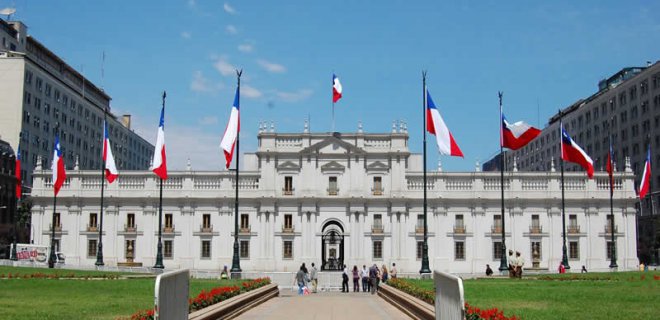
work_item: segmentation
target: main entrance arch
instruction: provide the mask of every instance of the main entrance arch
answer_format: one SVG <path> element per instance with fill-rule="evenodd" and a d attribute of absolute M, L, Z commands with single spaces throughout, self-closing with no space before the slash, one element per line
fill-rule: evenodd
<path fill-rule="evenodd" d="M 321 270 L 326 271 L 338 271 L 343 270 L 344 258 L 344 230 L 342 225 L 338 221 L 332 220 L 325 223 L 322 230 L 322 261 Z"/>

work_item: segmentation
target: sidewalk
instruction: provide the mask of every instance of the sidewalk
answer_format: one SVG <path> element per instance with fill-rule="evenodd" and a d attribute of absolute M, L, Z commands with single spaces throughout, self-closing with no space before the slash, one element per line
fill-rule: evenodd
<path fill-rule="evenodd" d="M 371 319 L 410 319 L 409 317 L 377 296 L 362 292 L 358 293 L 324 292 L 300 297 L 290 290 L 282 290 L 279 297 L 274 298 L 252 309 L 237 318 L 242 320 L 253 319 L 279 319 L 283 320 L 302 319 L 316 319 L 320 320 L 339 319 L 343 320 L 352 319 L 366 320 Z"/>

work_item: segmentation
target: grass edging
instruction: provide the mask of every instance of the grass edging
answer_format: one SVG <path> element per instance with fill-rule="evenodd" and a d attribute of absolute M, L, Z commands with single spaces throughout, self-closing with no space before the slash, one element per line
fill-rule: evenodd
<path fill-rule="evenodd" d="M 378 290 L 378 295 L 386 301 L 405 313 L 413 319 L 428 320 L 435 320 L 435 313 L 434 306 L 405 292 L 385 284 L 380 286 Z"/>
<path fill-rule="evenodd" d="M 231 319 L 260 304 L 270 299 L 279 295 L 279 290 L 277 284 L 270 284 L 247 292 L 221 302 L 193 312 L 189 314 L 188 319 L 193 320 L 224 319 Z"/>

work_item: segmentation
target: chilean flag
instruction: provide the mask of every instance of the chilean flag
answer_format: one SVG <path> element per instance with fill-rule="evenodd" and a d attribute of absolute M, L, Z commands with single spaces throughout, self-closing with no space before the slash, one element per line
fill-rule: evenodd
<path fill-rule="evenodd" d="M 613 195 L 614 185 L 614 179 L 613 175 L 614 171 L 614 162 L 613 164 L 614 158 L 613 153 L 613 149 L 611 141 L 611 137 L 610 136 L 609 150 L 607 159 L 606 170 L 608 174 L 609 178 L 610 190 L 610 194 Z"/>
<path fill-rule="evenodd" d="M 240 129 L 240 115 L 239 113 L 240 105 L 239 101 L 240 97 L 240 87 L 237 87 L 234 102 L 231 111 L 230 117 L 222 139 L 220 145 L 224 152 L 225 157 L 226 161 L 226 168 L 229 168 L 231 162 L 233 158 L 234 149 L 235 145 Z"/>
<path fill-rule="evenodd" d="M 339 80 L 335 74 L 333 74 L 333 103 L 336 103 L 341 97 L 342 99 L 342 86 Z"/>
<path fill-rule="evenodd" d="M 576 163 L 583 167 L 587 172 L 588 177 L 592 179 L 594 171 L 593 161 L 583 150 L 578 144 L 574 142 L 568 134 L 563 127 L 563 124 L 560 124 L 561 132 L 561 156 L 563 160 L 571 162 Z"/>
<path fill-rule="evenodd" d="M 51 168 L 52 172 L 52 178 L 55 197 L 58 193 L 65 181 L 66 177 L 65 167 L 63 155 L 61 149 L 59 138 L 59 135 L 56 135 L 54 148 L 53 155 L 53 159 Z"/>
<path fill-rule="evenodd" d="M 507 120 L 503 113 L 501 116 L 502 120 L 501 137 L 501 146 L 513 150 L 517 150 L 523 147 L 537 137 L 542 131 L 533 127 L 522 121 L 520 121 L 510 124 Z"/>
<path fill-rule="evenodd" d="M 108 183 L 112 183 L 118 176 L 118 171 L 116 167 L 110 144 L 109 138 L 109 134 L 107 122 L 104 121 L 104 133 L 103 152 L 102 156 L 105 164 L 105 175 Z"/>
<path fill-rule="evenodd" d="M 436 139 L 440 153 L 446 155 L 463 157 L 463 154 L 446 125 L 438 111 L 427 89 L 427 103 L 426 110 L 427 114 L 426 125 L 428 132 L 436 136 Z"/>
<path fill-rule="evenodd" d="M 21 163 L 20 144 L 17 149 L 16 156 L 15 166 L 16 188 L 16 199 L 20 199 L 22 195 L 22 189 L 21 191 L 22 186 L 21 173 Z"/>
<path fill-rule="evenodd" d="M 154 154 L 152 167 L 152 171 L 163 180 L 167 179 L 167 173 L 166 156 L 164 136 L 164 107 L 163 105 L 161 112 L 159 125 L 157 135 L 157 139 L 156 146 Z"/>
<path fill-rule="evenodd" d="M 642 179 L 640 182 L 639 194 L 640 200 L 644 198 L 647 194 L 648 193 L 650 188 L 651 170 L 651 159 L 650 144 L 648 150 L 646 160 L 642 177 Z"/>

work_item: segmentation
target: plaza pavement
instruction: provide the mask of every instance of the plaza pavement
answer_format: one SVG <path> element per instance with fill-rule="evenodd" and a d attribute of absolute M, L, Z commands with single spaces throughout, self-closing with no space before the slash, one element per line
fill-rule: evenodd
<path fill-rule="evenodd" d="M 376 295 L 361 292 L 357 293 L 343 293 L 338 291 L 322 292 L 301 297 L 291 290 L 280 290 L 280 296 L 272 299 L 254 308 L 239 316 L 239 320 L 260 319 L 279 319 L 283 320 L 304 319 L 326 320 L 335 319 L 345 320 L 350 319 L 358 319 L 362 320 L 377 319 L 410 319 L 408 316 Z"/>

